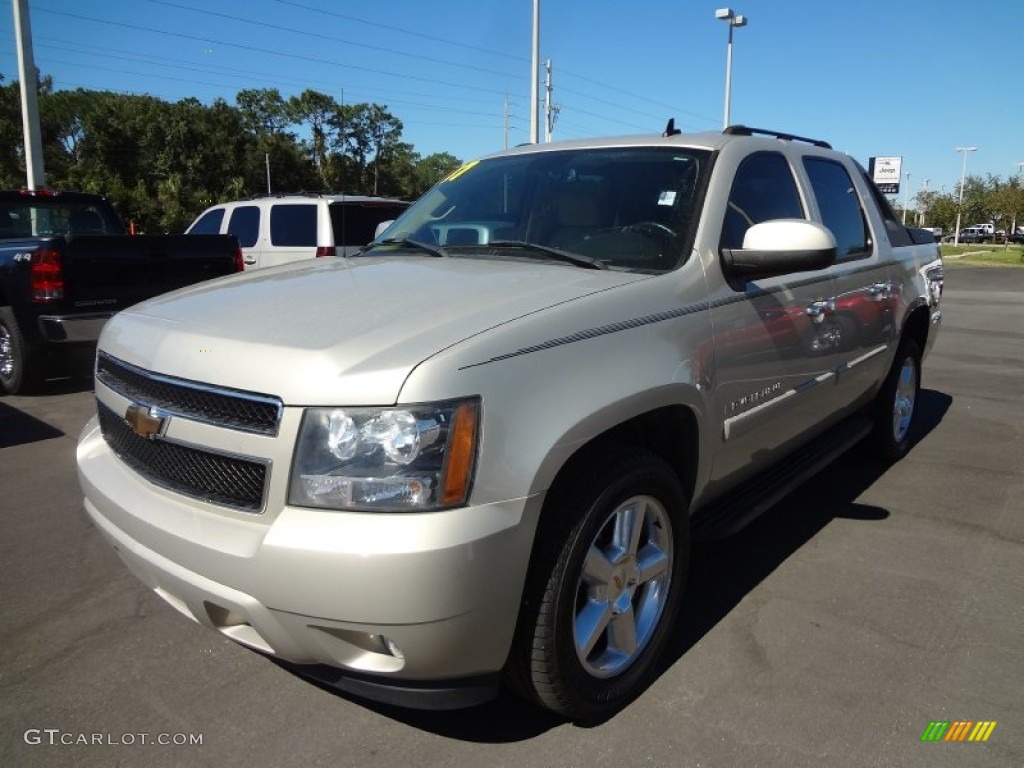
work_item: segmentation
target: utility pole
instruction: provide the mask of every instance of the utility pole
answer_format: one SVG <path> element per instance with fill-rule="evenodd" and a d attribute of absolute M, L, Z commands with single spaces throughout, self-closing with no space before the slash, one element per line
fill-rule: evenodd
<path fill-rule="evenodd" d="M 509 102 L 507 92 L 504 99 L 503 140 L 504 138 L 503 145 L 504 149 L 508 149 L 509 125 Z"/>
<path fill-rule="evenodd" d="M 533 9 L 533 33 L 531 65 L 531 99 L 530 122 L 530 143 L 535 144 L 539 141 L 540 118 L 539 111 L 539 95 L 538 91 L 539 83 L 540 11 L 540 0 L 534 0 Z"/>
<path fill-rule="evenodd" d="M 269 197 L 272 193 L 271 186 L 271 173 L 270 168 L 269 153 L 265 153 L 266 174 L 267 182 L 267 194 Z"/>
<path fill-rule="evenodd" d="M 378 195 L 378 183 L 381 154 L 381 149 L 384 132 L 384 128 L 383 125 L 379 125 L 377 131 L 377 144 L 374 167 L 374 195 Z"/>
<path fill-rule="evenodd" d="M 37 92 L 37 76 L 33 53 L 29 13 L 26 0 L 13 0 L 13 11 L 20 84 L 27 187 L 32 190 L 45 186 L 43 159 Z"/>
<path fill-rule="evenodd" d="M 546 76 L 545 89 L 545 143 L 551 143 L 554 125 L 559 110 L 559 106 L 552 104 L 552 64 L 549 58 L 545 63 Z"/>

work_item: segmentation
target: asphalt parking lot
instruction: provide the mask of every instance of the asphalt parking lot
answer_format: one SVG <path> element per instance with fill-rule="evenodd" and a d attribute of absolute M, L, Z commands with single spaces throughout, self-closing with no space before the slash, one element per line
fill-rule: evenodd
<path fill-rule="evenodd" d="M 952 267 L 947 270 L 942 334 L 925 367 L 918 442 L 904 462 L 886 469 L 851 452 L 736 537 L 696 547 L 683 617 L 662 675 L 648 691 L 620 714 L 598 727 L 582 728 L 556 720 L 508 696 L 478 709 L 454 713 L 421 713 L 368 705 L 324 690 L 186 620 L 135 581 L 89 523 L 82 508 L 73 459 L 75 441 L 93 406 L 88 382 L 54 382 L 39 396 L 0 399 L 0 564 L 0 765 L 397 766 L 1024 766 L 1024 269 Z M 996 721 L 987 742 L 921 742 L 930 721 Z"/>

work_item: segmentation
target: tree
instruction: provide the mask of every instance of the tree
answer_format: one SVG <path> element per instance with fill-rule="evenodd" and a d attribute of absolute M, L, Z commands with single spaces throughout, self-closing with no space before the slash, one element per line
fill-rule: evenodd
<path fill-rule="evenodd" d="M 332 135 L 335 131 L 335 119 L 340 107 L 333 97 L 308 88 L 298 96 L 291 97 L 288 102 L 288 110 L 293 122 L 308 126 L 310 133 L 309 153 L 323 188 L 327 188 L 330 174 L 327 157 L 328 146 L 334 141 Z"/>
<path fill-rule="evenodd" d="M 241 114 L 243 128 L 254 136 L 259 137 L 286 133 L 285 129 L 293 123 L 293 116 L 290 112 L 289 107 L 277 89 L 243 89 L 236 94 L 236 103 Z"/>

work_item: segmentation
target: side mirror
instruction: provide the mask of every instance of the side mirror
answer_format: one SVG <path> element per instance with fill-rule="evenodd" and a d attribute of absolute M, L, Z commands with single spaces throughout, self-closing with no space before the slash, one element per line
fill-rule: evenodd
<path fill-rule="evenodd" d="M 374 235 L 374 239 L 376 239 L 389 227 L 394 223 L 394 220 L 388 220 L 379 223 L 376 227 Z"/>
<path fill-rule="evenodd" d="M 728 275 L 749 280 L 797 272 L 824 269 L 835 263 L 837 251 L 836 241 L 830 230 L 819 223 L 800 219 L 778 219 L 755 224 L 746 231 L 742 249 L 722 249 L 721 254 L 723 269 Z"/>

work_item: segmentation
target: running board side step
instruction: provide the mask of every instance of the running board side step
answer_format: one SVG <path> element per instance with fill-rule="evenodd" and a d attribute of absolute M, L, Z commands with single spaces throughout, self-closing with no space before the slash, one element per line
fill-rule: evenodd
<path fill-rule="evenodd" d="M 694 538 L 701 540 L 724 538 L 738 532 L 864 438 L 872 429 L 872 421 L 864 415 L 841 422 L 776 464 L 748 480 L 721 498 L 694 512 L 691 524 Z"/>

